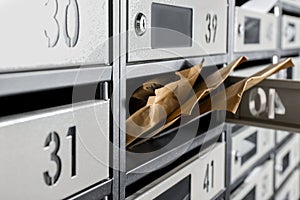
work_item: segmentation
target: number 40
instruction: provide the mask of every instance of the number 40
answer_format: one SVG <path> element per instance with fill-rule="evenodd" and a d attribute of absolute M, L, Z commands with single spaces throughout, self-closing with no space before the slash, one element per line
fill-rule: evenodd
<path fill-rule="evenodd" d="M 268 113 L 268 118 L 271 119 L 275 119 L 275 115 L 284 115 L 286 112 L 285 106 L 283 105 L 282 101 L 279 96 L 275 89 L 271 88 L 270 90 L 269 88 L 269 93 L 268 98 L 266 92 L 261 88 L 255 88 L 250 92 L 249 101 L 249 108 L 250 112 L 254 117 L 258 117 L 265 112 Z M 256 98 L 259 97 L 260 105 L 257 106 Z"/>

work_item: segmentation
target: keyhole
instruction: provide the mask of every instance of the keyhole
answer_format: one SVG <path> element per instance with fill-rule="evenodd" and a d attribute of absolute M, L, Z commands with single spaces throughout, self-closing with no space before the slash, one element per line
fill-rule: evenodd
<path fill-rule="evenodd" d="M 146 30 L 146 16 L 144 14 L 140 13 L 138 14 L 137 14 L 135 22 L 135 26 L 136 34 L 139 36 L 143 36 L 141 35 L 145 34 Z"/>
<path fill-rule="evenodd" d="M 143 19 L 143 29 L 147 28 L 146 27 L 145 19 Z"/>

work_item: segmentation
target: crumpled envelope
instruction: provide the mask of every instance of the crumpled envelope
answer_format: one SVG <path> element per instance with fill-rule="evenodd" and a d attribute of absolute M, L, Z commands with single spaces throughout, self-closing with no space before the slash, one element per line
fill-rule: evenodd
<path fill-rule="evenodd" d="M 198 102 L 207 96 L 214 90 L 218 88 L 226 79 L 234 69 L 244 62 L 247 61 L 247 57 L 240 57 L 228 65 L 215 72 L 210 75 L 197 85 L 194 86 L 194 94 L 183 104 L 178 108 L 169 116 L 168 117 L 166 122 L 164 125 L 150 133 L 147 137 L 143 139 L 134 145 L 131 147 L 133 147 L 142 143 L 150 139 L 158 134 L 164 130 L 165 130 L 178 121 L 181 117 L 182 116 L 189 116 L 191 115 L 193 110 L 198 104 Z M 198 114 L 200 114 L 199 111 Z"/>
<path fill-rule="evenodd" d="M 170 114 L 180 107 L 181 103 L 186 101 L 190 94 L 193 90 L 194 85 L 199 76 L 203 66 L 203 62 L 191 68 L 176 72 L 176 74 L 180 79 L 177 81 L 170 83 L 165 86 L 155 90 L 155 96 L 150 96 L 146 106 L 140 109 L 127 119 L 126 124 L 126 134 L 127 132 L 126 144 L 129 145 L 130 144 L 147 132 L 165 121 Z"/>

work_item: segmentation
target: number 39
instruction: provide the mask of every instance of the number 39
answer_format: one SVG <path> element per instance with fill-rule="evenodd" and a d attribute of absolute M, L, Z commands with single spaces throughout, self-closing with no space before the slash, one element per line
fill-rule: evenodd
<path fill-rule="evenodd" d="M 213 15 L 213 17 L 211 14 L 207 14 L 206 16 L 207 28 L 207 32 L 205 36 L 206 42 L 206 43 L 210 44 L 208 43 L 215 43 L 216 39 L 217 28 L 218 24 L 218 19 L 217 15 Z"/>
<path fill-rule="evenodd" d="M 52 48 L 56 46 L 58 42 L 60 37 L 60 32 L 62 28 L 63 31 L 66 45 L 71 48 L 75 47 L 78 41 L 79 37 L 79 29 L 80 25 L 79 20 L 79 8 L 77 0 L 68 0 L 68 4 L 66 7 L 64 15 L 65 21 L 62 27 L 59 23 L 58 19 L 57 19 L 59 8 L 58 0 L 48 0 L 45 4 L 46 7 L 50 9 L 53 8 L 51 16 L 52 23 L 55 25 L 56 29 L 54 34 L 51 34 L 49 30 L 44 30 L 45 37 L 47 38 L 48 42 L 48 48 Z M 69 25 L 68 20 L 70 20 L 74 21 L 74 30 L 72 36 L 70 36 L 70 29 Z M 72 11 L 73 15 L 70 15 Z M 72 17 L 74 18 L 69 18 Z"/>

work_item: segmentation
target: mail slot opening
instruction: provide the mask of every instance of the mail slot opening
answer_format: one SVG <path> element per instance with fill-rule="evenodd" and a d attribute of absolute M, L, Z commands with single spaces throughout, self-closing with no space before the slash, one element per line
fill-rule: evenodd
<path fill-rule="evenodd" d="M 282 173 L 284 173 L 289 166 L 290 164 L 290 152 L 288 153 L 283 157 L 282 162 Z"/>
<path fill-rule="evenodd" d="M 256 66 L 261 66 L 268 65 L 272 64 L 272 59 L 270 58 L 266 58 L 268 59 L 260 59 L 254 60 L 250 60 L 241 64 L 238 68 L 233 71 L 236 72 L 241 71 L 243 70 L 258 67 Z"/>
<path fill-rule="evenodd" d="M 241 200 L 255 200 L 256 198 L 256 187 L 255 187 Z"/>
<path fill-rule="evenodd" d="M 286 15 L 296 17 L 300 17 L 300 13 L 296 12 L 291 12 L 284 9 L 283 8 L 282 15 Z"/>
<path fill-rule="evenodd" d="M 201 147 L 197 147 L 189 152 L 187 152 L 176 159 L 167 164 L 160 168 L 151 172 L 145 172 L 145 176 L 141 177 L 137 180 L 134 181 L 130 180 L 136 176 L 130 172 L 127 176 L 128 178 L 128 184 L 126 187 L 126 197 L 128 197 L 135 194 L 139 191 L 144 191 L 151 187 L 157 185 L 154 183 L 160 182 L 160 180 L 165 180 L 169 177 L 175 175 L 176 177 L 176 173 L 172 172 L 176 168 L 185 163 L 192 158 L 198 155 L 200 151 L 204 151 Z M 177 183 L 181 188 L 184 184 L 185 189 L 180 192 L 182 194 L 191 194 L 191 187 L 192 177 L 187 175 L 186 177 L 177 182 L 171 187 L 165 190 L 163 193 L 159 194 L 158 193 L 155 195 L 161 195 L 156 198 L 161 198 L 168 193 L 174 192 L 173 187 L 177 187 Z M 132 167 L 139 167 L 137 166 L 132 166 L 133 162 L 137 163 L 137 161 L 127 157 L 127 171 L 133 171 Z M 165 198 L 168 199 L 174 199 L 172 198 Z"/>
<path fill-rule="evenodd" d="M 190 115 L 183 115 L 168 124 L 168 115 L 162 114 L 153 121 L 149 114 L 153 110 L 165 113 L 172 108 L 179 109 L 183 106 L 186 106 L 185 101 L 180 102 L 180 98 L 168 88 L 170 84 L 177 84 L 176 82 L 180 80 L 178 73 L 173 72 L 160 75 L 161 76 L 148 76 L 130 79 L 127 80 L 127 93 L 126 102 L 127 112 L 126 114 L 128 123 L 131 129 L 127 128 L 127 139 L 132 140 L 128 143 L 127 147 L 129 151 L 147 153 L 161 149 L 166 146 L 171 145 L 176 141 L 183 143 L 196 138 L 210 129 L 213 129 L 219 126 L 224 118 L 226 112 L 222 111 L 212 112 Z M 174 103 L 169 104 L 166 106 L 160 106 L 164 104 L 156 103 L 155 100 L 160 101 L 158 96 L 164 93 L 160 91 L 166 91 L 174 96 L 174 99 L 178 101 L 178 104 Z M 194 81 L 197 83 L 203 82 L 203 77 L 207 77 L 218 69 L 207 67 L 201 71 L 201 75 Z M 134 131 L 139 129 L 134 129 L 137 125 L 140 127 L 140 132 Z M 195 108 L 192 112 L 198 112 Z M 210 100 L 209 95 L 206 100 Z M 214 120 L 209 119 L 213 116 Z M 193 89 L 192 87 L 186 87 L 188 88 Z M 215 90 L 218 92 L 219 88 Z"/>
<path fill-rule="evenodd" d="M 34 92 L 8 96 L 1 97 L 0 102 L 3 107 L 1 108 L 0 117 L 30 112 L 45 109 L 61 106 L 67 105 L 75 103 L 88 101 L 91 100 L 103 99 L 104 96 L 108 96 L 104 98 L 109 98 L 110 94 L 105 95 L 101 93 L 104 92 L 101 88 L 101 84 L 92 84 L 61 88 Z"/>
<path fill-rule="evenodd" d="M 154 199 L 155 200 L 164 200 L 168 199 L 177 200 L 183 200 L 181 199 L 187 200 L 191 199 L 191 195 L 190 197 L 191 191 L 191 175 L 188 176 L 163 193 Z"/>
<path fill-rule="evenodd" d="M 243 145 L 243 150 L 246 152 L 242 153 L 241 159 L 241 163 L 242 165 L 249 160 L 252 156 L 256 154 L 257 150 L 257 133 L 258 133 L 257 131 L 251 135 L 244 140 Z"/>

